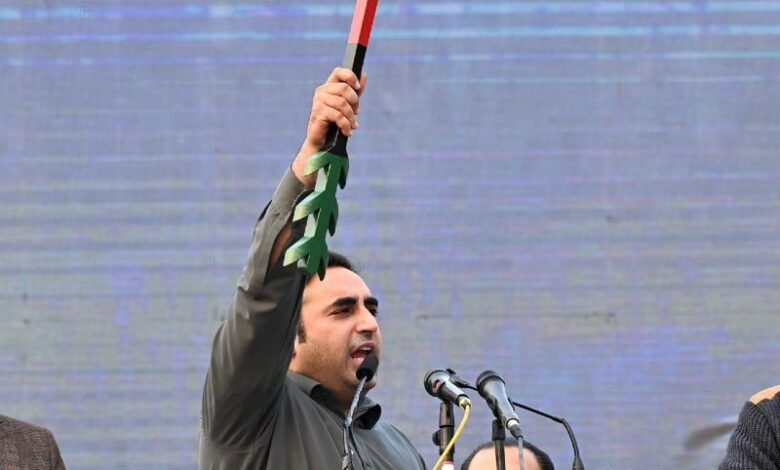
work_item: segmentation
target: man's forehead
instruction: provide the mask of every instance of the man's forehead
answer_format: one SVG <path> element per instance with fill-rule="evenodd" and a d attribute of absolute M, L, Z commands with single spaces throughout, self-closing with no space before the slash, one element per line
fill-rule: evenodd
<path fill-rule="evenodd" d="M 357 274 L 345 268 L 338 267 L 328 268 L 325 279 L 321 280 L 317 277 L 308 281 L 304 289 L 303 298 L 303 303 L 312 302 L 319 302 L 329 303 L 341 298 L 354 298 L 362 300 L 367 297 L 372 297 L 371 291 L 363 279 Z"/>

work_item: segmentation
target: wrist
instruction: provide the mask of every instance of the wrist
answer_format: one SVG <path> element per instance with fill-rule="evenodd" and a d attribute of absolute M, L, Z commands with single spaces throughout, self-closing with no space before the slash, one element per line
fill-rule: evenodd
<path fill-rule="evenodd" d="M 318 151 L 303 146 L 300 151 L 292 163 L 291 168 L 297 179 L 308 189 L 313 188 L 316 182 L 316 173 L 311 175 L 306 176 L 306 167 L 310 157 L 314 155 Z"/>

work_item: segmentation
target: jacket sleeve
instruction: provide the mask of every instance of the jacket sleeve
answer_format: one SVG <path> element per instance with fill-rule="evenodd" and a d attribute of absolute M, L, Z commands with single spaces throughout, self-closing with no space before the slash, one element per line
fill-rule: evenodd
<path fill-rule="evenodd" d="M 202 433 L 212 442 L 227 446 L 243 446 L 251 442 L 262 428 L 273 419 L 291 358 L 305 277 L 298 272 L 295 266 L 282 267 L 282 255 L 273 265 L 269 265 L 273 245 L 283 228 L 290 222 L 295 203 L 304 192 L 303 186 L 289 170 L 280 183 L 273 197 L 256 224 L 246 266 L 239 280 L 225 319 L 214 338 L 210 363 L 203 391 L 202 412 Z M 302 224 L 295 224 L 290 244 L 302 235 Z"/>

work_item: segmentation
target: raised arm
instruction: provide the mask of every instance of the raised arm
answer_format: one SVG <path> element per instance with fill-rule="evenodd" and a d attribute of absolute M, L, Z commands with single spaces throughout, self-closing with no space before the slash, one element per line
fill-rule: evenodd
<path fill-rule="evenodd" d="M 306 280 L 294 266 L 282 267 L 281 262 L 285 249 L 302 235 L 304 224 L 290 224 L 295 203 L 306 190 L 313 187 L 315 179 L 304 176 L 304 169 L 309 158 L 326 144 L 329 128 L 334 123 L 345 133 L 351 134 L 356 129 L 360 95 L 365 87 L 360 85 L 351 70 L 338 68 L 315 92 L 305 140 L 289 171 L 283 177 L 271 201 L 263 212 L 256 225 L 247 263 L 239 281 L 226 318 L 215 335 L 209 369 L 204 387 L 202 409 L 202 430 L 205 438 L 221 445 L 240 446 L 249 444 L 266 420 L 272 418 L 292 355 L 303 288 Z"/>

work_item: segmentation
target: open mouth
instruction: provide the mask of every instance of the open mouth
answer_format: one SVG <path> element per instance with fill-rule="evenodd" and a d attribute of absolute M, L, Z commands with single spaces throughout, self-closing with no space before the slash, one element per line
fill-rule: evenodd
<path fill-rule="evenodd" d="M 365 358 L 367 356 L 375 351 L 375 345 L 372 343 L 364 343 L 359 346 L 352 351 L 351 356 L 352 359 L 362 362 Z"/>

